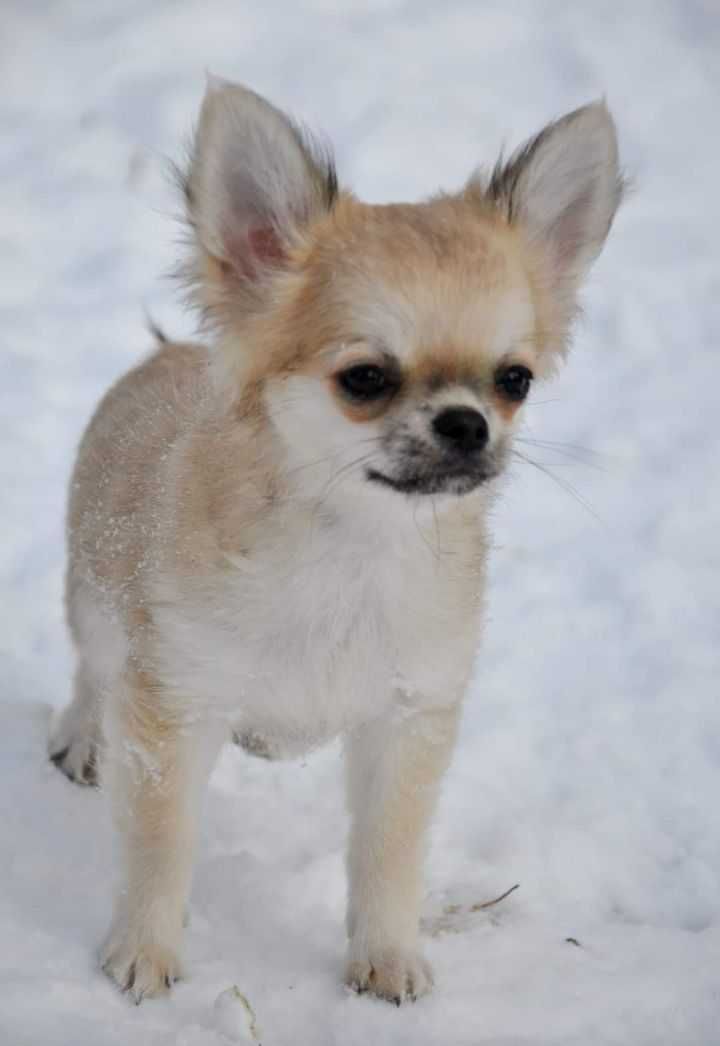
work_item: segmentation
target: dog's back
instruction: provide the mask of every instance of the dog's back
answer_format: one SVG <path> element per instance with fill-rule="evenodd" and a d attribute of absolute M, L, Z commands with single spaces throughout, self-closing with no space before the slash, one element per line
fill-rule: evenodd
<path fill-rule="evenodd" d="M 161 524 L 162 465 L 168 451 L 198 407 L 207 384 L 207 352 L 201 345 L 186 343 L 167 343 L 116 382 L 100 403 L 83 436 L 71 484 L 68 518 L 69 555 L 66 596 L 69 621 L 76 643 L 88 640 L 86 625 L 94 613 L 87 600 L 105 599 L 104 612 L 118 614 L 138 601 L 133 590 L 141 584 L 156 530 Z"/>

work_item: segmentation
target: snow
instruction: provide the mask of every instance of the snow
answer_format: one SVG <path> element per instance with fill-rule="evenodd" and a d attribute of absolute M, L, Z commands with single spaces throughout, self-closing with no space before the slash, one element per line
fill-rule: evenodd
<path fill-rule="evenodd" d="M 720 588 L 717 389 L 720 282 L 716 245 L 720 227 L 717 190 L 720 21 L 715 0 L 592 2 L 310 2 L 3 0 L 0 46 L 0 326 L 2 346 L 0 610 L 0 1041 L 13 1045 L 221 1046 L 212 1008 L 220 993 L 236 986 L 255 1011 L 264 1046 L 341 1044 L 487 1046 L 712 1046 L 720 1036 L 720 824 L 716 811 L 720 762 Z M 569 365 L 557 382 L 536 391 L 522 450 L 553 470 L 560 483 L 530 466 L 516 468 L 496 515 L 490 615 L 460 743 L 434 828 L 424 918 L 427 951 L 438 976 L 434 995 L 402 1009 L 344 993 L 339 978 L 342 950 L 344 812 L 338 747 L 293 765 L 267 764 L 228 748 L 211 782 L 186 941 L 189 975 L 169 999 L 131 1007 L 96 970 L 95 950 L 109 918 L 113 844 L 101 794 L 71 786 L 44 759 L 50 709 L 67 701 L 72 664 L 62 619 L 63 505 L 74 445 L 101 391 L 149 347 L 143 307 L 174 334 L 191 333 L 192 323 L 163 278 L 177 251 L 176 202 L 164 174 L 164 156 L 178 156 L 199 104 L 206 67 L 265 93 L 334 137 L 341 177 L 368 199 L 416 198 L 440 186 L 458 186 L 470 170 L 570 108 L 605 92 L 619 124 L 623 161 L 636 182 L 585 295 L 586 313 Z M 493 908 L 471 911 L 517 882 L 521 887 Z"/>
<path fill-rule="evenodd" d="M 262 1033 L 256 1024 L 255 1015 L 247 999 L 235 985 L 220 993 L 214 1003 L 215 1027 L 224 1036 L 234 1042 L 258 1042 Z"/>

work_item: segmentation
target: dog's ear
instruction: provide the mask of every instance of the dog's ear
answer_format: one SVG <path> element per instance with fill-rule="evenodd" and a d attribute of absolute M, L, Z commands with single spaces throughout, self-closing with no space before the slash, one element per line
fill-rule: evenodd
<path fill-rule="evenodd" d="M 331 208 L 337 193 L 337 179 L 328 149 L 318 145 L 305 132 L 271 104 L 247 88 L 209 77 L 192 151 L 189 171 L 183 181 L 188 217 L 203 264 L 190 274 L 191 283 L 208 284 L 199 295 L 206 305 L 217 304 L 220 297 L 236 293 L 255 296 L 274 270 L 281 267 L 308 223 Z"/>
<path fill-rule="evenodd" d="M 524 145 L 505 163 L 500 160 L 483 192 L 511 223 L 521 225 L 533 243 L 539 247 L 549 269 L 549 281 L 553 289 L 572 294 L 601 250 L 621 199 L 623 184 L 619 170 L 616 133 L 613 120 L 604 102 L 600 101 L 581 108 L 552 123 Z M 471 182 L 470 188 L 479 188 Z"/>

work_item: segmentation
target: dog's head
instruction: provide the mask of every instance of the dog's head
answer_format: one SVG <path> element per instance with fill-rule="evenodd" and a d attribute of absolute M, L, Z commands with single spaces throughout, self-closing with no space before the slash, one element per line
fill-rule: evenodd
<path fill-rule="evenodd" d="M 196 248 L 190 271 L 196 297 L 220 332 L 220 374 L 240 403 L 253 404 L 282 443 L 290 469 L 318 469 L 328 481 L 389 491 L 392 495 L 465 494 L 500 473 L 516 421 L 533 379 L 550 373 L 565 351 L 580 283 L 604 243 L 621 195 L 614 124 L 603 102 L 586 106 L 550 125 L 487 178 L 476 173 L 461 192 L 413 205 L 366 205 L 339 187 L 329 155 L 283 114 L 248 89 L 213 80 L 205 97 L 185 190 Z"/>

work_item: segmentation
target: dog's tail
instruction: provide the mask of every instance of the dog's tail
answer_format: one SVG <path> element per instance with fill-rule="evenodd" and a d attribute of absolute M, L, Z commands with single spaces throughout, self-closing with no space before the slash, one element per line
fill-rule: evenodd
<path fill-rule="evenodd" d="M 171 340 L 164 331 L 149 313 L 146 310 L 145 317 L 146 325 L 149 331 L 159 346 L 168 344 Z"/>

